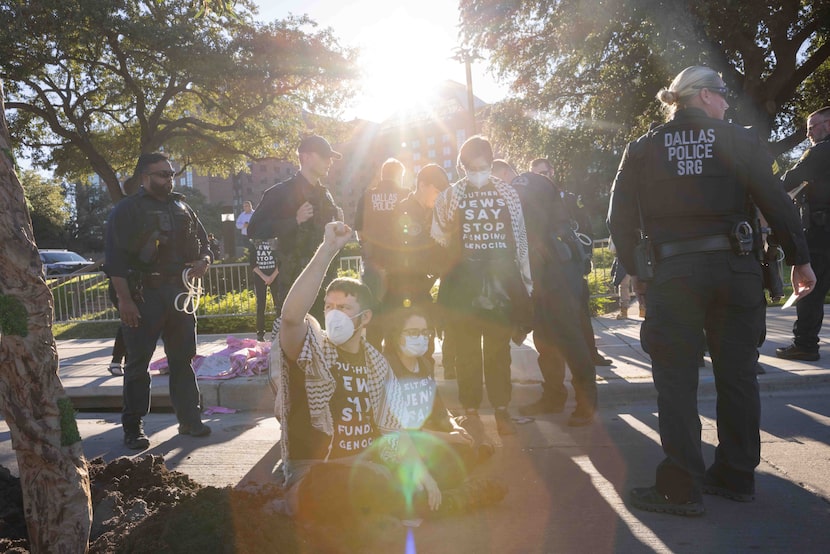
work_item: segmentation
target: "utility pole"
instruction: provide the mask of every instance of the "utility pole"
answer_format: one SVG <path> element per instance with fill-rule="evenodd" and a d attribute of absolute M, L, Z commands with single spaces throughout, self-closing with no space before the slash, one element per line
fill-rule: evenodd
<path fill-rule="evenodd" d="M 457 47 L 453 59 L 465 63 L 466 77 L 467 107 L 468 113 L 468 128 L 469 136 L 477 134 L 477 124 L 476 120 L 472 80 L 471 65 L 474 60 L 482 58 L 471 48 Z"/>

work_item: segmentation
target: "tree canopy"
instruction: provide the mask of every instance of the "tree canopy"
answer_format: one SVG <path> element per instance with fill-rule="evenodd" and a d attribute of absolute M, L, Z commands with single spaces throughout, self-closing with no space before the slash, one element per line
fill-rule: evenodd
<path fill-rule="evenodd" d="M 31 219 L 34 236 L 38 245 L 45 248 L 54 248 L 63 247 L 65 243 L 64 235 L 70 219 L 70 208 L 67 202 L 62 188 L 56 179 L 48 179 L 33 170 L 22 170 L 18 176 L 23 189 L 27 206 Z"/>
<path fill-rule="evenodd" d="M 180 2 L 176 0 L 3 0 L 0 4 L 0 73 L 7 84 L 12 135 L 33 153 L 36 164 L 54 169 L 56 174 L 74 181 L 95 172 L 103 179 L 113 200 L 122 197 L 118 176 L 130 176 L 138 154 L 163 149 L 184 166 L 192 165 L 206 172 L 223 175 L 244 169 L 247 160 L 287 154 L 296 144 L 303 122 L 303 110 L 334 114 L 350 92 L 346 85 L 356 74 L 353 52 L 340 46 L 329 30 L 318 30 L 315 23 L 304 17 L 291 17 L 268 24 L 254 22 L 255 8 L 249 0 Z M 214 8 L 209 16 L 199 16 L 207 6 Z"/>
<path fill-rule="evenodd" d="M 743 125 L 752 125 L 771 140 L 771 151 L 778 155 L 804 140 L 804 116 L 827 103 L 830 96 L 830 4 L 824 0 L 779 0 L 702 2 L 685 0 L 460 0 L 461 28 L 466 45 L 489 52 L 493 69 L 501 78 L 512 81 L 512 87 L 530 108 L 559 117 L 569 126 L 596 130 L 611 145 L 642 133 L 651 121 L 661 119 L 654 95 L 684 67 L 705 64 L 722 73 L 725 82 L 737 95 L 727 116 Z"/>

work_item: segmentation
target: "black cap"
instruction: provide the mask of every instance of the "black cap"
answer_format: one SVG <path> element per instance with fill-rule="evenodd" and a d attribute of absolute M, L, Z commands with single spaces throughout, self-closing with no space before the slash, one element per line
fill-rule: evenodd
<path fill-rule="evenodd" d="M 332 149 L 328 141 L 319 135 L 312 135 L 303 138 L 297 149 L 298 153 L 307 152 L 313 152 L 318 154 L 323 157 L 338 159 L 342 159 L 342 155 Z"/>

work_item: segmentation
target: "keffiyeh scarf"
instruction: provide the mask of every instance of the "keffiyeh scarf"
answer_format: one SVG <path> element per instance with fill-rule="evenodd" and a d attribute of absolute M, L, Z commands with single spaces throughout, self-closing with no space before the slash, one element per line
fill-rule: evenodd
<path fill-rule="evenodd" d="M 338 358 L 337 347 L 330 342 L 314 317 L 307 316 L 307 333 L 297 363 L 305 376 L 305 385 L 311 424 L 316 429 L 332 437 L 334 430 L 330 402 L 337 384 L 330 370 Z M 382 355 L 362 337 L 361 341 L 366 358 L 368 391 L 377 429 L 383 434 L 398 430 L 401 426 L 394 414 L 401 412 L 387 405 L 387 381 L 392 378 L 390 365 Z M 289 368 L 288 361 L 279 345 L 279 331 L 281 319 L 274 321 L 274 342 L 271 348 L 269 378 L 276 391 L 275 406 L 275 415 L 281 425 L 281 447 L 283 460 L 291 459 L 287 427 L 291 401 L 289 394 Z M 383 441 L 382 458 L 387 459 L 396 456 L 397 440 Z"/>
<path fill-rule="evenodd" d="M 520 199 L 514 188 L 510 185 L 497 178 L 491 176 L 490 181 L 499 195 L 506 201 L 511 220 L 511 224 L 516 246 L 516 257 L 523 283 L 529 296 L 532 292 L 532 283 L 530 271 L 527 236 Z M 468 183 L 466 179 L 462 179 L 445 190 L 436 198 L 431 233 L 432 238 L 443 247 L 448 247 L 452 236 L 456 233 L 458 207 L 466 195 L 466 190 Z"/>

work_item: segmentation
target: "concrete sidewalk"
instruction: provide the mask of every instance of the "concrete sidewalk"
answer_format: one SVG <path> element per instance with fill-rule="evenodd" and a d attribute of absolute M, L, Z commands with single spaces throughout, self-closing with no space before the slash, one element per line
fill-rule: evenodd
<path fill-rule="evenodd" d="M 611 367 L 597 367 L 600 407 L 656 399 L 648 357 L 641 348 L 639 334 L 642 319 L 616 320 L 612 315 L 594 318 L 593 323 L 599 350 L 615 362 Z M 107 369 L 111 356 L 112 340 L 95 339 L 57 341 L 60 364 L 59 374 L 64 386 L 77 409 L 97 409 L 120 408 L 122 378 L 110 376 Z M 821 349 L 827 356 L 816 362 L 802 362 L 782 360 L 775 357 L 775 348 L 790 343 L 795 309 L 770 308 L 767 312 L 767 340 L 761 348 L 760 362 L 768 372 L 758 378 L 762 391 L 801 387 L 821 382 L 830 382 L 830 353 L 827 340 L 822 340 Z M 270 412 L 273 405 L 273 394 L 265 376 L 222 380 L 199 380 L 204 407 L 219 406 L 243 410 Z M 512 372 L 514 384 L 514 407 L 536 399 L 540 391 L 540 377 L 536 356 L 531 336 L 520 346 L 512 346 Z M 152 407 L 166 407 L 170 406 L 168 380 L 166 375 L 154 375 L 152 386 Z M 439 343 L 436 372 L 442 391 L 442 396 L 450 408 L 456 407 L 457 393 L 455 381 L 444 381 Z M 226 348 L 226 335 L 199 335 L 197 352 L 206 356 Z M 700 396 L 714 396 L 714 381 L 708 356 L 707 367 L 700 372 Z M 165 356 L 161 344 L 155 353 L 154 360 Z M 255 338 L 250 334 L 236 337 Z"/>

